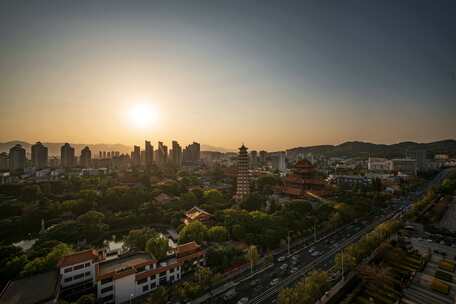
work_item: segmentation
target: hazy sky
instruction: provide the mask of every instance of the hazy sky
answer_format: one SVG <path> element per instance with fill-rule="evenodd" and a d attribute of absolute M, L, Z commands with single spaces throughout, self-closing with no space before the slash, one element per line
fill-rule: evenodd
<path fill-rule="evenodd" d="M 0 1 L 0 141 L 16 139 L 31 141 L 67 141 L 81 143 L 142 143 L 144 139 L 170 141 L 175 138 L 183 144 L 196 140 L 202 143 L 232 148 L 243 142 L 251 148 L 278 149 L 302 145 L 335 144 L 348 140 L 360 140 L 388 143 L 406 140 L 427 141 L 456 137 L 456 1 L 419 1 L 320 0 L 314 1 L 19 1 Z M 137 128 L 128 115 L 130 108 L 143 103 L 151 104 L 158 112 L 158 121 L 145 128 Z"/>

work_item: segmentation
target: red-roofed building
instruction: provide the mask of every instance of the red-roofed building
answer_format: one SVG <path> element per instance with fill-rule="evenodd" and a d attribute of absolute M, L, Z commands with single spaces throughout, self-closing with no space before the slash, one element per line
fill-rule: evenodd
<path fill-rule="evenodd" d="M 187 225 L 192 222 L 194 221 L 198 221 L 205 224 L 209 224 L 212 219 L 212 215 L 204 210 L 195 206 L 194 207 L 187 211 L 183 220 L 184 224 Z"/>
<path fill-rule="evenodd" d="M 292 173 L 286 176 L 283 181 L 282 193 L 287 195 L 293 198 L 304 198 L 309 197 L 309 194 L 322 195 L 326 194 L 325 184 L 324 180 L 319 177 L 314 166 L 307 160 L 304 159 L 297 162 L 292 170 Z"/>

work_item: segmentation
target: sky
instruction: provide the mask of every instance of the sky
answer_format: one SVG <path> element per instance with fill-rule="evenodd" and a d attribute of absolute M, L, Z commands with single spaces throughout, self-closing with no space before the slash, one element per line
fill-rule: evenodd
<path fill-rule="evenodd" d="M 175 139 L 185 145 L 193 141 L 232 149 L 244 143 L 250 148 L 271 150 L 322 144 L 336 144 L 351 140 L 385 143 L 408 141 L 428 142 L 456 137 L 456 1 L 393 0 L 243 1 L 6 1 L 0 1 L 0 141 L 14 140 L 85 143 L 143 143 L 144 139 L 169 142 Z"/>

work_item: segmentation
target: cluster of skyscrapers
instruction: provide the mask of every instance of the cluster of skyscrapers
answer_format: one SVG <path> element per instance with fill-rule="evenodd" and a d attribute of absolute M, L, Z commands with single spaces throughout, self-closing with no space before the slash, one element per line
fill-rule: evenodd
<path fill-rule="evenodd" d="M 162 142 L 158 142 L 158 146 L 155 151 L 150 141 L 145 141 L 145 145 L 144 150 L 135 145 L 131 155 L 124 155 L 117 151 L 99 151 L 99 158 L 94 160 L 89 146 L 84 147 L 81 151 L 78 163 L 74 148 L 68 142 L 61 146 L 60 151 L 60 161 L 58 164 L 52 163 L 52 167 L 58 166 L 64 168 L 80 167 L 85 168 L 89 168 L 94 166 L 94 161 L 100 162 L 104 166 L 110 161 L 119 160 L 127 162 L 132 166 L 139 166 L 143 165 L 148 166 L 154 163 L 161 165 L 168 163 L 174 164 L 179 167 L 185 164 L 193 164 L 199 162 L 200 158 L 200 144 L 195 142 L 187 146 L 183 150 L 177 141 L 172 141 L 172 147 L 169 151 L 167 146 Z M 17 144 L 9 149 L 9 153 L 0 153 L 0 171 L 21 172 L 27 167 L 27 155 L 26 150 L 21 144 Z M 48 148 L 40 142 L 31 146 L 31 165 L 36 169 L 42 169 L 51 166 L 48 153 Z"/>

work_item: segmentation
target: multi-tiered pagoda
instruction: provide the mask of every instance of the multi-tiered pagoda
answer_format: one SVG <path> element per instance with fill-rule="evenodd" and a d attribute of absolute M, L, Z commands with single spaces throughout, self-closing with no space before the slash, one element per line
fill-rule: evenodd
<path fill-rule="evenodd" d="M 243 145 L 239 149 L 237 168 L 236 192 L 234 198 L 238 202 L 243 200 L 249 195 L 250 191 L 250 184 L 249 161 L 249 156 L 247 150 L 248 148 Z"/>
<path fill-rule="evenodd" d="M 308 160 L 304 159 L 297 162 L 292 170 L 292 174 L 287 175 L 283 180 L 284 184 L 282 192 L 287 195 L 294 198 L 304 198 L 315 195 L 319 196 L 326 193 L 325 188 L 325 183 L 322 178 L 319 177 L 315 168 Z"/>

